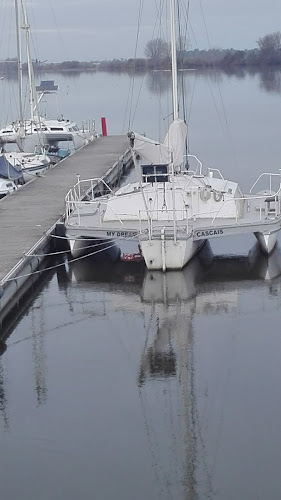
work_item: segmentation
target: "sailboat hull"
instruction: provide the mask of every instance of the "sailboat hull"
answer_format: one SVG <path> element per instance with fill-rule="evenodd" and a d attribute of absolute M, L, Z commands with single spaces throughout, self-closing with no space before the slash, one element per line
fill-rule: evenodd
<path fill-rule="evenodd" d="M 160 270 L 164 271 L 169 270 L 180 270 L 188 263 L 204 244 L 205 240 L 194 241 L 192 237 L 189 238 L 176 241 L 176 242 L 172 239 L 165 239 L 141 240 L 141 249 L 146 265 L 149 270 Z"/>
<path fill-rule="evenodd" d="M 265 233 L 261 232 L 255 232 L 255 235 L 259 243 L 262 252 L 268 255 L 272 252 L 276 244 L 279 232 L 279 230 L 275 231 L 273 231 Z"/>
<path fill-rule="evenodd" d="M 105 257 L 110 259 L 112 262 L 116 262 L 120 256 L 120 249 L 113 240 L 109 240 L 93 238 L 87 238 L 79 237 L 81 238 L 69 239 L 71 256 L 75 259 L 80 258 L 84 256 L 89 255 L 95 256 L 101 258 Z"/>

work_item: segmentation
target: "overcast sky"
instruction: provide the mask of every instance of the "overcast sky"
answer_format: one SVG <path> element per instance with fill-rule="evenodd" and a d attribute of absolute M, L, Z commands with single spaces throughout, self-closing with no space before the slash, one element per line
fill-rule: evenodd
<path fill-rule="evenodd" d="M 96 60 L 133 57 L 136 41 L 137 23 L 140 0 L 28 0 L 29 19 L 34 35 L 34 42 L 39 59 L 54 62 L 66 60 Z M 234 48 L 239 49 L 256 47 L 257 38 L 281 29 L 281 0 L 190 0 L 190 20 L 191 26 L 189 31 L 192 44 L 192 48 L 207 49 L 211 47 L 220 48 Z M 156 14 L 155 4 L 160 0 L 144 0 L 144 8 L 141 23 L 138 56 L 143 57 L 145 43 L 153 37 Z M 4 5 L 13 4 L 15 0 L 1 0 L 2 24 L 0 23 L 2 38 L 0 46 L 1 53 L 0 58 L 12 57 L 14 48 L 8 36 L 4 39 L 4 35 L 10 25 L 7 19 L 4 24 L 3 17 Z M 180 0 L 187 5 L 189 0 Z"/>

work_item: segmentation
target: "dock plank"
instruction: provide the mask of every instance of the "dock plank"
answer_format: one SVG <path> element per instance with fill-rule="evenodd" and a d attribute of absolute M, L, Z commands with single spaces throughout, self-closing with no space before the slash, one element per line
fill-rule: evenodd
<path fill-rule="evenodd" d="M 112 136 L 100 137 L 62 161 L 45 173 L 43 177 L 39 177 L 12 195 L 4 198 L 0 202 L 0 233 L 1 237 L 0 244 L 1 257 L 0 264 L 0 281 L 13 268 L 29 249 L 33 247 L 46 231 L 54 225 L 64 212 L 64 199 L 67 192 L 77 181 L 77 173 L 84 179 L 95 177 L 102 177 L 106 172 L 125 152 L 129 146 L 127 136 Z"/>

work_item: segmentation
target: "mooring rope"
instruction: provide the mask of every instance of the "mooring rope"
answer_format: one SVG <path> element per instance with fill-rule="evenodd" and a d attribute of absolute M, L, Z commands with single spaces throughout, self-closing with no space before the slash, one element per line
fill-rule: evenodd
<path fill-rule="evenodd" d="M 32 272 L 2 280 L 2 286 L 4 282 L 8 282 L 16 280 L 22 278 L 27 278 L 32 276 L 46 271 L 50 271 L 65 265 L 65 261 L 62 262 L 55 265 L 46 267 L 47 268 L 37 270 Z M 71 259 L 71 263 L 87 258 L 108 250 L 119 245 L 115 242 L 106 247 L 76 258 Z M 67 253 L 66 250 L 65 252 L 61 252 L 46 254 L 38 255 L 40 254 L 25 254 L 25 256 L 29 257 L 46 257 L 50 256 L 59 255 L 63 253 Z M 131 240 L 135 239 L 138 235 L 136 235 L 130 238 L 126 238 Z M 91 245 L 84 248 L 91 248 L 97 245 Z M 113 240 L 108 240 L 111 241 Z"/>

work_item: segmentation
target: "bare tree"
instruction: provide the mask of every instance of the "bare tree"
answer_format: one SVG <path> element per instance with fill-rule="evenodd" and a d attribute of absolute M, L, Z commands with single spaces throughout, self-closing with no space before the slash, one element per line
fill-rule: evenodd
<path fill-rule="evenodd" d="M 164 59 L 170 56 L 170 48 L 169 44 L 162 39 L 161 38 L 157 38 L 149 41 L 147 43 L 145 47 L 145 56 L 150 59 L 157 60 Z"/>
<path fill-rule="evenodd" d="M 188 41 L 185 35 L 179 35 L 177 41 L 177 52 L 178 54 L 182 54 L 184 52 L 188 50 Z"/>
<path fill-rule="evenodd" d="M 280 56 L 281 50 L 281 32 L 276 32 L 271 34 L 265 35 L 265 36 L 258 39 L 257 42 L 260 52 L 261 57 L 268 60 L 276 59 L 276 56 Z"/>

